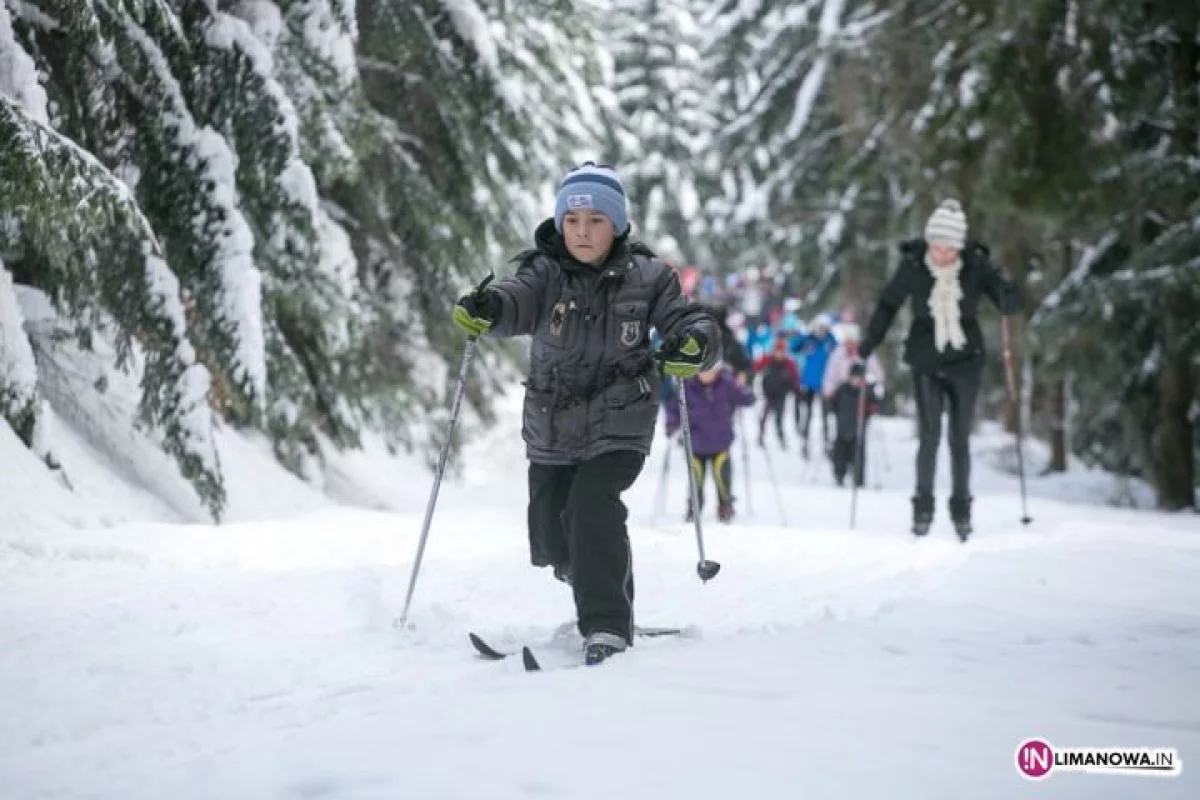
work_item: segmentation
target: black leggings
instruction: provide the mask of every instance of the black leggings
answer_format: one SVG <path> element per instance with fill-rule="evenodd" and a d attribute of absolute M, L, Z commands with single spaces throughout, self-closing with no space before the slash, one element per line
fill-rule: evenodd
<path fill-rule="evenodd" d="M 866 444 L 864 427 L 864 437 L 861 450 L 858 446 L 859 439 L 850 437 L 839 437 L 835 439 L 832 448 L 832 464 L 835 480 L 841 485 L 853 464 L 854 470 L 854 480 L 857 486 L 862 487 L 865 481 Z"/>
<path fill-rule="evenodd" d="M 730 455 L 727 450 L 713 455 L 694 454 L 692 464 L 695 473 L 699 505 L 703 510 L 704 502 L 705 480 L 708 469 L 711 465 L 714 482 L 716 487 L 719 507 L 728 507 L 732 506 L 732 471 Z"/>
<path fill-rule="evenodd" d="M 764 444 L 765 433 L 769 416 L 774 416 L 775 427 L 781 446 L 786 444 L 783 419 L 787 395 L 779 397 L 768 396 L 760 417 L 759 440 L 760 445 Z"/>
<path fill-rule="evenodd" d="M 829 440 L 829 429 L 826 402 L 823 393 L 819 390 L 801 388 L 796 394 L 796 401 L 794 409 L 795 424 L 804 444 L 808 441 L 810 427 L 815 405 L 821 416 L 823 443 L 827 444 Z M 800 411 L 802 404 L 807 409 L 802 427 Z"/>
<path fill-rule="evenodd" d="M 948 434 L 952 473 L 952 499 L 963 501 L 970 499 L 970 459 L 969 438 L 973 424 L 975 406 L 981 382 L 981 368 L 950 376 L 942 373 L 914 372 L 914 392 L 917 408 L 919 428 L 919 444 L 916 461 L 917 473 L 916 495 L 919 503 L 932 509 L 937 453 L 940 443 L 943 412 L 949 413 Z"/>

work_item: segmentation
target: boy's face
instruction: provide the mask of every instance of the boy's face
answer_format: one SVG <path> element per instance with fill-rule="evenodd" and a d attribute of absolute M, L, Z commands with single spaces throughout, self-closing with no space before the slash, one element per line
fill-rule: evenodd
<path fill-rule="evenodd" d="M 855 375 L 850 377 L 850 382 L 853 387 L 857 389 L 862 387 L 865 379 L 861 376 Z"/>
<path fill-rule="evenodd" d="M 720 367 L 715 367 L 708 370 L 702 371 L 698 374 L 699 380 L 704 384 L 711 384 L 715 382 L 720 375 L 721 371 Z"/>
<path fill-rule="evenodd" d="M 597 211 L 583 209 L 568 212 L 563 219 L 562 233 L 567 249 L 571 256 L 582 263 L 593 265 L 601 264 L 607 257 L 615 239 L 615 228 L 607 216 Z"/>

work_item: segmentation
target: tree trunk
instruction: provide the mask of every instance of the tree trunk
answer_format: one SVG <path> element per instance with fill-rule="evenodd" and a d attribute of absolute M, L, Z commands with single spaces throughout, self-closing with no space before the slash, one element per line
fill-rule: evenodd
<path fill-rule="evenodd" d="M 1186 332 L 1191 316 L 1179 314 L 1182 309 L 1169 307 L 1168 316 L 1165 322 L 1164 348 L 1168 354 L 1159 376 L 1159 407 L 1160 415 L 1156 438 L 1154 476 L 1158 507 L 1167 510 L 1178 510 L 1196 507 L 1195 488 L 1194 439 L 1195 432 L 1188 413 L 1196 389 L 1188 354 L 1176 346 L 1182 333 Z"/>
<path fill-rule="evenodd" d="M 1051 457 L 1045 472 L 1066 472 L 1068 447 L 1067 438 L 1067 413 L 1068 393 L 1065 379 L 1060 377 L 1052 381 L 1046 389 L 1046 409 L 1049 420 L 1048 436 L 1051 450 Z M 1060 246 L 1060 269 L 1056 283 L 1060 283 L 1070 274 L 1074 256 L 1074 247 L 1070 236 L 1064 236 Z"/>
<path fill-rule="evenodd" d="M 1048 387 L 1047 400 L 1051 427 L 1049 433 L 1051 452 L 1050 461 L 1046 468 L 1046 472 L 1067 472 L 1067 441 L 1066 428 L 1067 406 L 1067 392 L 1066 381 L 1062 379 L 1057 379 Z"/>

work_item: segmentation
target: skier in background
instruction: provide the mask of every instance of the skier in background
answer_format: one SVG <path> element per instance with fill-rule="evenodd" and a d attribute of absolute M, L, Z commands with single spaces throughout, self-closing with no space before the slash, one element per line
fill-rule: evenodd
<path fill-rule="evenodd" d="M 863 360 L 859 351 L 860 341 L 860 333 L 857 325 L 845 324 L 839 332 L 840 343 L 831 354 L 827 363 L 823 380 L 822 391 L 827 400 L 831 400 L 834 393 L 849 377 L 851 366 Z M 866 382 L 874 387 L 878 397 L 882 400 L 884 375 L 881 364 L 876 354 L 872 354 L 864 363 Z"/>
<path fill-rule="evenodd" d="M 730 451 L 735 438 L 733 417 L 739 408 L 754 405 L 754 394 L 744 386 L 744 380 L 718 365 L 684 382 L 683 390 L 686 394 L 693 455 L 692 467 L 695 473 L 700 511 L 704 505 L 704 488 L 707 473 L 711 468 L 717 495 L 719 521 L 727 523 L 732 521 L 734 514 L 732 490 L 732 459 Z M 681 419 L 679 398 L 677 394 L 667 404 L 667 435 L 672 436 L 678 431 Z M 694 511 L 689 500 L 686 518 L 691 522 Z"/>
<path fill-rule="evenodd" d="M 760 418 L 758 444 L 760 448 L 765 447 L 765 434 L 768 418 L 774 416 L 777 435 L 781 449 L 786 449 L 786 440 L 783 420 L 787 399 L 800 390 L 800 375 L 793 359 L 789 354 L 787 340 L 782 338 L 777 340 L 772 354 L 763 356 L 754 363 L 754 372 L 762 377 L 761 386 L 765 402 Z"/>
<path fill-rule="evenodd" d="M 751 325 L 748 320 L 747 348 L 752 359 L 758 359 L 764 356 L 769 356 L 773 350 L 775 337 L 769 324 L 763 322 Z"/>
<path fill-rule="evenodd" d="M 633 573 L 622 493 L 630 488 L 642 470 L 653 439 L 658 408 L 659 370 L 683 380 L 716 363 L 721 351 L 720 330 L 713 319 L 684 300 L 678 276 L 645 246 L 630 239 L 626 192 L 613 168 L 588 162 L 568 172 L 559 185 L 554 216 L 537 226 L 534 248 L 516 257 L 517 274 L 459 298 L 453 313 L 454 322 L 470 336 L 533 336 L 522 424 L 529 465 L 528 521 L 532 564 L 554 568 L 555 576 L 572 586 L 586 664 L 597 664 L 628 647 L 633 637 Z M 664 336 L 660 350 L 652 354 L 649 341 L 652 327 Z"/>
<path fill-rule="evenodd" d="M 815 404 L 821 416 L 822 453 L 829 447 L 829 431 L 826 402 L 822 391 L 825 370 L 830 355 L 837 346 L 837 340 L 830 331 L 831 322 L 824 314 L 814 319 L 809 333 L 793 336 L 790 345 L 791 352 L 803 358 L 801 381 L 795 407 L 795 423 L 802 440 L 802 454 L 804 458 L 809 458 L 809 433 Z M 802 404 L 806 410 L 802 428 L 800 424 L 800 412 Z"/>
<path fill-rule="evenodd" d="M 919 445 L 916 460 L 916 489 L 913 499 L 913 533 L 921 537 L 929 532 L 934 512 L 934 477 L 944 409 L 949 412 L 948 433 L 952 473 L 952 492 L 949 502 L 950 515 L 959 538 L 965 542 L 971 532 L 970 456 L 969 439 L 984 363 L 984 341 L 977 314 L 981 298 L 988 297 L 1005 316 L 1020 313 L 1021 301 L 1014 285 L 991 263 L 986 246 L 968 239 L 967 218 L 957 200 L 947 199 L 933 212 L 926 225 L 923 237 L 900 244 L 901 264 L 884 289 L 868 324 L 860 353 L 867 360 L 881 343 L 900 306 L 909 301 L 912 317 L 903 357 L 912 370 L 919 429 Z"/>
<path fill-rule="evenodd" d="M 864 486 L 866 455 L 866 428 L 869 418 L 878 411 L 878 398 L 873 388 L 865 382 L 863 363 L 855 363 L 850 369 L 846 380 L 840 384 L 831 397 L 830 404 L 836 423 L 836 432 L 831 454 L 831 459 L 835 481 L 841 486 L 851 465 L 855 467 L 853 480 L 858 487 Z M 864 413 L 862 430 L 857 426 L 860 400 L 863 404 Z M 866 399 L 860 398 L 863 392 L 867 393 Z"/>

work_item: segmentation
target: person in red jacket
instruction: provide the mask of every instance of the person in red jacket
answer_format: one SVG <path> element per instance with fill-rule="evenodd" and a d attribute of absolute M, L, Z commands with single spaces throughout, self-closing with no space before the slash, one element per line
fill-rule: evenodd
<path fill-rule="evenodd" d="M 774 415 L 776 429 L 781 449 L 786 447 L 783 420 L 784 409 L 788 398 L 800 389 L 800 375 L 795 363 L 789 352 L 787 338 L 781 338 L 776 340 L 772 354 L 760 357 L 754 364 L 755 373 L 762 376 L 762 391 L 766 401 L 760 419 L 760 427 L 758 441 L 759 447 L 765 447 L 765 433 L 768 417 Z"/>

